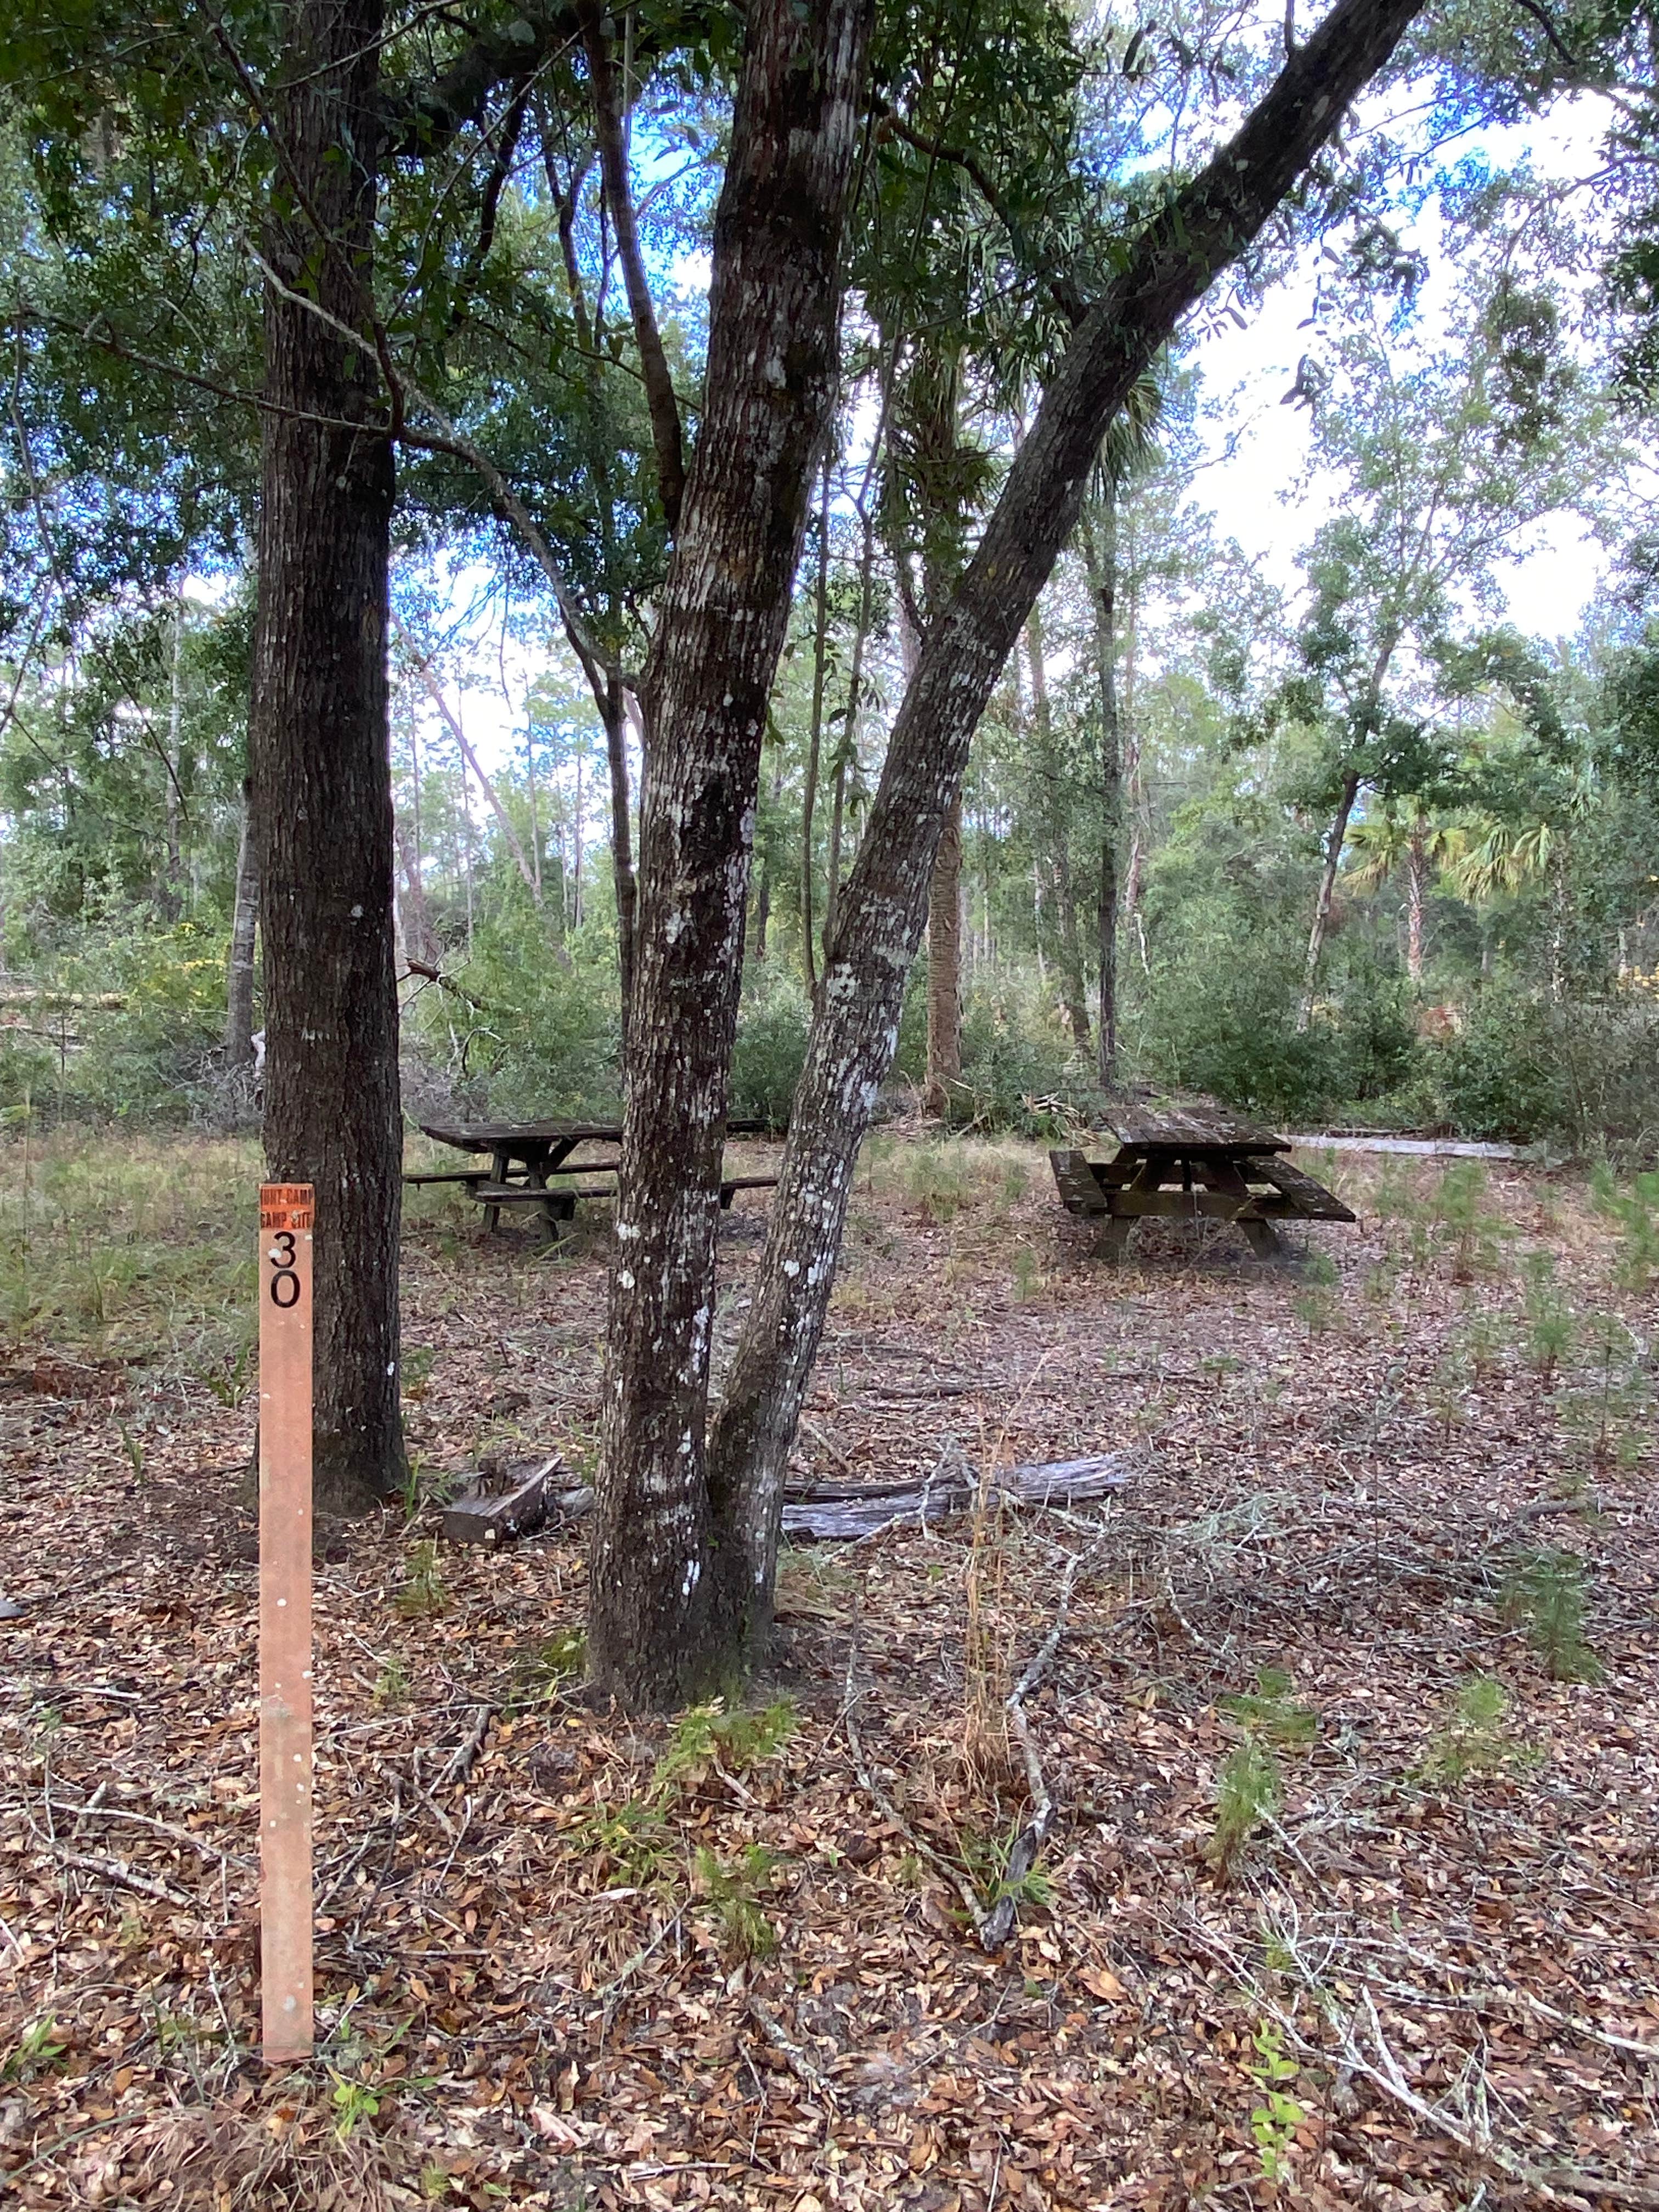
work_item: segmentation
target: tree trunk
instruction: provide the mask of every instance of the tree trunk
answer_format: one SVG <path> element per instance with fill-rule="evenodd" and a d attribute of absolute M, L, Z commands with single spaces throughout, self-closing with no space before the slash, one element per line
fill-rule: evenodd
<path fill-rule="evenodd" d="M 228 1066 L 234 1072 L 245 1068 L 252 1060 L 256 975 L 256 933 L 258 897 L 258 879 L 252 829 L 251 782 L 245 781 L 243 814 L 238 848 L 227 991 L 227 1017 L 224 1040 Z"/>
<path fill-rule="evenodd" d="M 830 530 L 830 465 L 826 456 L 821 478 L 815 609 L 813 678 L 808 751 L 803 792 L 800 902 L 802 954 L 809 994 L 816 994 L 817 978 L 813 912 L 813 827 L 821 757 L 827 665 L 828 599 Z"/>
<path fill-rule="evenodd" d="M 1088 1012 L 1075 894 L 1071 872 L 1067 817 L 1046 678 L 1044 636 L 1040 605 L 1033 603 L 1025 632 L 1033 693 L 1033 750 L 1039 798 L 1039 814 L 1046 840 L 1057 934 L 1057 966 L 1061 1001 L 1078 1050 L 1089 1053 L 1092 1041 Z"/>
<path fill-rule="evenodd" d="M 356 329 L 368 328 L 367 270 L 373 243 L 378 67 L 383 13 L 379 0 L 298 0 L 273 100 L 283 168 L 265 232 L 265 257 L 288 291 L 267 285 L 264 304 L 265 390 L 273 404 L 264 414 L 251 747 L 265 984 L 265 1147 L 271 1176 L 316 1184 L 314 1468 L 320 1510 L 364 1510 L 399 1488 L 405 1471 L 399 1414 L 398 1283 L 401 1158 L 397 1012 L 391 927 L 392 849 L 386 686 L 387 563 L 393 482 L 392 445 L 377 413 L 374 341 L 353 345 L 308 309 L 308 298 Z"/>
<path fill-rule="evenodd" d="M 612 871 L 617 914 L 623 1073 L 627 1071 L 634 979 L 638 902 L 638 887 L 633 855 L 629 807 L 629 777 L 626 748 L 627 703 L 621 681 L 613 675 L 608 678 L 600 706 L 605 736 L 611 795 Z"/>
<path fill-rule="evenodd" d="M 1118 563 L 1116 486 L 1108 473 L 1100 508 L 1098 532 L 1086 505 L 1083 514 L 1082 539 L 1091 595 L 1101 709 L 1099 763 L 1101 803 L 1097 894 L 1097 921 L 1099 984 L 1098 1074 L 1102 1089 L 1113 1090 L 1117 1076 L 1116 939 L 1120 898 L 1119 863 L 1122 829 L 1122 768 L 1116 672 L 1117 649 L 1115 612 Z"/>
<path fill-rule="evenodd" d="M 927 918 L 927 1052 L 926 1105 L 930 1114 L 943 1115 L 948 1111 L 951 1085 L 960 1081 L 962 1073 L 961 937 L 962 815 L 960 796 L 946 813 L 930 879 Z"/>
<path fill-rule="evenodd" d="M 181 886 L 183 874 L 181 831 L 183 809 L 179 778 L 182 728 L 182 673 L 185 601 L 181 591 L 175 601 L 171 655 L 168 745 L 163 760 L 166 858 L 161 894 L 157 904 L 165 920 L 177 922 L 183 909 Z"/>
<path fill-rule="evenodd" d="M 762 739 L 805 528 L 810 475 L 826 434 L 836 368 L 840 248 L 855 141 L 872 0 L 750 0 L 726 171 L 714 223 L 705 398 L 700 433 L 643 689 L 647 740 L 641 831 L 640 901 L 590 1583 L 589 1651 L 598 1683 L 632 1705 L 672 1702 L 717 1683 L 731 1649 L 735 1595 L 712 1542 L 723 1513 L 705 1478 L 705 1429 L 719 1181 Z"/>
<path fill-rule="evenodd" d="M 856 1158 L 896 1046 L 906 974 L 919 941 L 938 838 L 965 772 L 973 732 L 1026 616 L 1076 520 L 1100 440 L 1139 374 L 1216 273 L 1245 248 L 1411 22 L 1419 0 L 1342 0 L 1299 47 L 1237 135 L 1140 234 L 1123 270 L 1083 319 L 1048 388 L 971 562 L 930 632 L 917 674 L 899 709 L 859 860 L 844 891 L 838 935 L 814 1016 L 764 1251 L 708 1446 L 709 1492 L 723 1540 L 719 1554 L 688 1557 L 684 1572 L 695 1584 L 708 1562 L 739 1595 L 735 1640 L 719 1654 L 730 1666 L 764 1647 L 775 1570 L 784 1468 L 828 1304 Z"/>
<path fill-rule="evenodd" d="M 1359 790 L 1359 777 L 1351 774 L 1346 778 L 1328 836 L 1306 957 L 1304 988 L 1295 1026 L 1298 1035 L 1306 1033 L 1311 1024 L 1318 968 L 1334 903 L 1334 885 L 1352 811 Z"/>
<path fill-rule="evenodd" d="M 1421 988 L 1424 969 L 1424 921 L 1425 884 L 1427 868 L 1424 824 L 1419 821 L 1414 823 L 1409 836 L 1407 866 L 1407 969 L 1409 980 L 1415 988 Z"/>

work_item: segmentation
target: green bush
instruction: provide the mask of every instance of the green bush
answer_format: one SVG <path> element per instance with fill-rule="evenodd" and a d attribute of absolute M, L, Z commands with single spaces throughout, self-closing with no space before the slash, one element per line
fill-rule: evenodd
<path fill-rule="evenodd" d="M 734 1118 L 760 1120 L 773 1132 L 785 1128 L 804 1063 L 811 1007 L 804 988 L 775 963 L 763 971 L 750 970 L 755 979 L 740 1011 L 731 1072 L 730 1112 Z"/>

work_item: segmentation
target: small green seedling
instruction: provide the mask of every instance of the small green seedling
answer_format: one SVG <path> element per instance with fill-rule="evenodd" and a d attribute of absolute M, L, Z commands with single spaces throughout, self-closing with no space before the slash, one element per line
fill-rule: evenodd
<path fill-rule="evenodd" d="M 1231 1752 L 1218 1772 L 1216 1811 L 1213 1832 L 1205 1851 L 1210 1863 L 1224 1880 L 1231 1875 L 1250 1838 L 1267 1820 L 1276 1816 L 1282 1802 L 1282 1778 L 1278 1758 L 1272 1747 L 1250 1738 Z"/>
<path fill-rule="evenodd" d="M 338 2142 L 344 2145 L 359 2125 L 377 2117 L 380 2108 L 380 2097 L 372 2085 L 349 2078 L 331 2068 L 329 2071 L 334 2084 L 331 2100 L 335 2109 L 334 2132 Z"/>
<path fill-rule="evenodd" d="M 714 1911 L 720 1925 L 723 1953 L 738 1961 L 769 1958 L 776 1951 L 778 1940 L 775 1929 L 757 1899 L 780 1861 L 780 1856 L 757 1844 L 750 1844 L 732 1867 L 724 1866 L 711 1848 L 698 1847 L 693 1860 L 693 1888 Z"/>
<path fill-rule="evenodd" d="M 1510 1734 L 1505 1723 L 1510 1703 L 1508 1692 L 1496 1677 L 1478 1673 L 1467 1678 L 1458 1689 L 1449 1717 L 1433 1739 L 1424 1759 L 1421 1771 L 1426 1779 L 1455 1785 L 1468 1778 L 1497 1772 L 1517 1765 L 1535 1764 L 1540 1754 Z"/>
<path fill-rule="evenodd" d="M 14 2047 L 0 2068 L 0 2083 L 11 2082 L 25 2084 L 52 2070 L 68 2051 L 68 2044 L 58 2037 L 57 2016 L 48 2014 L 26 2026 Z"/>
<path fill-rule="evenodd" d="M 1274 2024 L 1264 2021 L 1259 2025 L 1251 2040 L 1255 2055 L 1245 2069 L 1259 2087 L 1261 2101 L 1251 2109 L 1250 2125 L 1258 2152 L 1262 2179 L 1275 2185 L 1282 2184 L 1291 2173 L 1289 2154 L 1297 2127 L 1306 2119 L 1305 2111 L 1283 2086 L 1297 2078 L 1300 2068 L 1284 2051 L 1281 2030 Z"/>
<path fill-rule="evenodd" d="M 1256 1692 L 1223 1697 L 1218 1705 L 1252 1736 L 1263 1738 L 1279 1749 L 1304 1749 L 1316 1739 L 1319 1718 L 1312 1709 L 1294 1703 L 1291 1694 L 1293 1686 L 1291 1675 L 1281 1668 L 1269 1668 L 1258 1670 Z"/>
<path fill-rule="evenodd" d="M 785 1697 L 761 1709 L 728 1711 L 719 1699 L 689 1710 L 678 1722 L 669 1747 L 657 1763 L 653 1783 L 653 1793 L 672 1788 L 695 1787 L 714 1765 L 738 1775 L 780 1751 L 795 1733 L 799 1723 L 793 1699 Z"/>
<path fill-rule="evenodd" d="M 447 1594 L 437 1561 L 437 1547 L 433 1540 L 424 1540 L 413 1547 L 409 1556 L 409 1578 L 398 1593 L 394 1602 L 398 1612 L 404 1619 L 421 1620 L 441 1616 L 447 1607 Z"/>
<path fill-rule="evenodd" d="M 1604 1679 L 1605 1668 L 1584 1637 L 1588 1591 L 1584 1564 L 1577 1554 L 1563 1550 L 1542 1549 L 1522 1554 L 1511 1567 L 1504 1583 L 1502 1600 L 1504 1619 L 1526 1627 L 1529 1643 L 1553 1680 L 1592 1683 Z"/>

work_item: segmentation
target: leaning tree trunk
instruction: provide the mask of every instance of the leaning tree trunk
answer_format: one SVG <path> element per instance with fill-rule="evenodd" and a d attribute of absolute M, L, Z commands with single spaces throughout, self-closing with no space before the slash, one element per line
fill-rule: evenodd
<path fill-rule="evenodd" d="M 836 366 L 840 247 L 855 140 L 872 0 L 750 0 L 727 167 L 714 224 L 705 408 L 643 690 L 647 744 L 640 845 L 640 897 L 590 1587 L 589 1650 L 598 1681 L 630 1704 L 668 1702 L 718 1681 L 731 1644 L 719 1615 L 711 1542 L 720 1513 L 705 1478 L 704 1445 L 720 1170 L 763 734 L 805 528 L 809 477 L 826 432 Z"/>
<path fill-rule="evenodd" d="M 386 690 L 387 568 L 393 479 L 391 441 L 378 416 L 373 340 L 355 345 L 310 309 L 309 301 L 353 328 L 368 328 L 367 270 L 374 229 L 380 0 L 297 0 L 273 103 L 287 177 L 266 226 L 264 255 L 284 289 L 267 284 L 264 310 L 265 380 L 251 750 L 264 959 L 266 1152 L 271 1176 L 316 1184 L 314 1465 L 322 1510 L 363 1510 L 398 1488 L 405 1473 L 399 1414 L 398 1281 L 401 1146 L 392 907 L 393 852 Z"/>
<path fill-rule="evenodd" d="M 224 1039 L 227 1063 L 232 1073 L 245 1068 L 252 1060 L 256 975 L 256 937 L 258 887 L 252 824 L 251 784 L 245 782 L 243 811 L 238 849 L 227 990 L 227 1016 Z"/>
<path fill-rule="evenodd" d="M 761 1650 L 769 1623 L 781 1520 L 783 1471 L 828 1304 L 857 1154 L 896 1046 L 905 978 L 919 941 L 937 842 L 965 771 L 972 734 L 1005 659 L 1076 520 L 1100 440 L 1137 379 L 1216 273 L 1247 247 L 1360 89 L 1392 53 L 1421 0 L 1339 0 L 1234 137 L 1139 236 L 1123 270 L 1083 319 L 1015 460 L 975 556 L 930 633 L 920 667 L 896 717 L 864 842 L 843 896 L 839 929 L 813 1019 L 765 1248 L 708 1447 L 709 1490 L 720 1519 L 721 1547 L 708 1557 L 739 1607 L 730 1663 Z M 702 1557 L 686 1562 L 690 1580 L 702 1573 Z"/>
<path fill-rule="evenodd" d="M 1356 775 L 1346 777 L 1329 832 L 1306 957 L 1303 992 L 1295 1026 L 1297 1035 L 1307 1033 L 1311 1023 L 1318 969 L 1334 905 L 1335 882 L 1351 814 L 1358 796 L 1359 780 Z"/>
<path fill-rule="evenodd" d="M 1123 779 L 1116 671 L 1117 512 L 1115 483 L 1106 473 L 1097 530 L 1087 506 L 1082 516 L 1082 539 L 1093 608 L 1097 675 L 1101 699 L 1100 774 L 1101 813 L 1097 880 L 1097 928 L 1099 981 L 1098 1074 L 1102 1089 L 1111 1091 L 1117 1076 L 1116 940 L 1120 899 L 1119 860 L 1121 841 Z"/>

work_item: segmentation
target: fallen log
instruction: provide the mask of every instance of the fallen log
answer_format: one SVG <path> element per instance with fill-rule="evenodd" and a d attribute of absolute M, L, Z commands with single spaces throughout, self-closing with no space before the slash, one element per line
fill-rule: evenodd
<path fill-rule="evenodd" d="M 455 1496 L 442 1515 L 441 1533 L 446 1540 L 500 1545 L 535 1531 L 545 1522 L 550 1510 L 550 1481 L 561 1462 L 555 1455 L 538 1462 L 522 1464 L 498 1473 L 485 1472 L 473 1486 Z"/>
<path fill-rule="evenodd" d="M 978 1495 L 978 1479 L 959 1457 L 955 1464 L 921 1481 L 904 1484 L 820 1483 L 801 1492 L 786 1490 L 782 1522 L 783 1534 L 791 1540 L 860 1539 L 908 1522 L 932 1522 L 964 1510 Z M 1016 1466 L 993 1474 L 989 1492 L 1002 1505 L 1016 1508 L 1079 1503 L 1103 1497 L 1127 1486 L 1139 1468 L 1135 1454 L 1116 1452 L 1060 1462 Z"/>
<path fill-rule="evenodd" d="M 786 1486 L 782 1532 L 791 1540 L 860 1539 L 910 1522 L 927 1526 L 964 1511 L 977 1498 L 978 1480 L 959 1455 L 928 1478 L 904 1482 L 823 1481 Z M 1110 1495 L 1128 1485 L 1140 1470 L 1140 1455 L 1130 1451 L 1009 1468 L 992 1476 L 990 1494 L 1001 1505 L 1014 1509 L 1083 1503 Z M 544 1484 L 541 1504 L 545 1519 L 556 1522 L 584 1517 L 592 1510 L 592 1491 L 586 1486 L 556 1492 Z M 445 1516 L 444 1534 L 471 1540 L 501 1541 L 474 1532 L 480 1500 L 470 1495 L 456 1500 Z M 465 1505 L 469 1516 L 466 1528 L 451 1530 L 450 1516 Z M 513 1534 L 531 1533 L 521 1525 Z"/>

